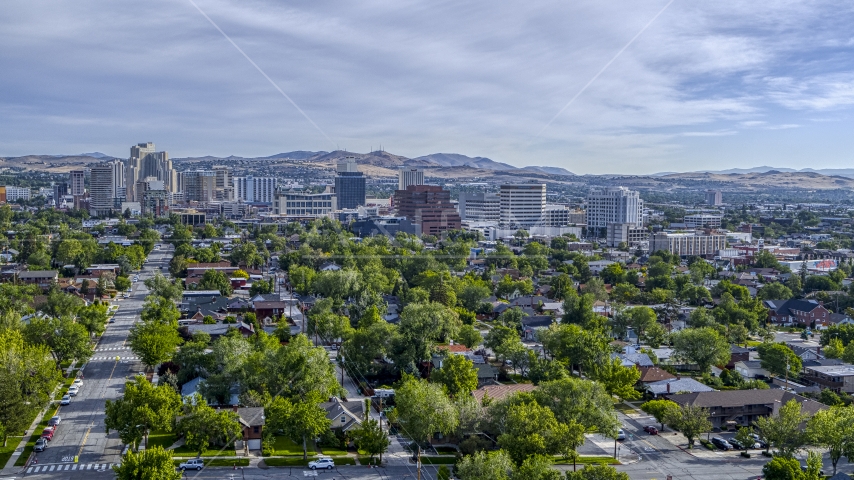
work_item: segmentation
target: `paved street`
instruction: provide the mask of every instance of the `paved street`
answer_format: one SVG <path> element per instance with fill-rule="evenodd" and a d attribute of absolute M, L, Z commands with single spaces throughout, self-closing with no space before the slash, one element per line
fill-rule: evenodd
<path fill-rule="evenodd" d="M 79 475 L 93 475 L 97 469 L 106 469 L 110 464 L 119 462 L 123 447 L 116 431 L 106 436 L 104 425 L 104 408 L 106 399 L 116 399 L 120 396 L 127 377 L 141 371 L 141 366 L 126 344 L 129 328 L 139 317 L 143 302 L 148 293 L 143 281 L 152 276 L 163 265 L 167 265 L 171 254 L 165 251 L 153 250 L 139 277 L 139 281 L 134 284 L 129 298 L 116 301 L 119 306 L 114 323 L 108 325 L 89 362 L 83 369 L 83 384 L 78 395 L 73 397 L 70 405 L 61 407 L 58 414 L 63 418 L 52 441 L 44 452 L 37 454 L 38 465 L 50 467 L 54 475 L 74 467 L 74 457 L 78 455 L 77 470 Z"/>

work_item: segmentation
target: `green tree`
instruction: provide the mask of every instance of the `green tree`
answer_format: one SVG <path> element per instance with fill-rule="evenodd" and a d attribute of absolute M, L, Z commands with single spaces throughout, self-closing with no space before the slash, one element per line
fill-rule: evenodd
<path fill-rule="evenodd" d="M 456 474 L 462 480 L 510 480 L 510 475 L 513 470 L 513 465 L 508 453 L 502 450 L 488 452 L 484 451 L 477 452 L 472 455 L 464 456 L 459 462 L 456 467 Z"/>
<path fill-rule="evenodd" d="M 378 455 L 380 463 L 382 462 L 382 454 L 387 451 L 390 444 L 388 436 L 382 428 L 377 420 L 371 419 L 366 419 L 362 424 L 349 432 L 349 436 L 354 442 L 358 449 L 365 452 L 369 455 L 371 464 L 373 464 L 374 457 Z"/>
<path fill-rule="evenodd" d="M 528 458 L 534 455 L 552 455 L 561 454 L 564 458 L 574 457 L 576 448 L 584 442 L 584 427 L 576 422 L 565 424 L 558 422 L 553 412 L 549 408 L 541 406 L 534 402 L 529 402 L 511 406 L 508 410 L 505 420 L 504 432 L 498 438 L 498 443 L 500 447 L 506 450 L 515 464 L 520 465 Z"/>
<path fill-rule="evenodd" d="M 152 296 L 161 297 L 174 301 L 180 301 L 182 297 L 183 291 L 179 283 L 170 280 L 158 272 L 154 276 L 144 281 L 144 283 Z"/>
<path fill-rule="evenodd" d="M 197 284 L 197 288 L 201 290 L 217 290 L 224 296 L 230 296 L 233 290 L 229 278 L 222 272 L 218 270 L 206 270 L 201 279 Z"/>
<path fill-rule="evenodd" d="M 33 317 L 24 330 L 24 336 L 29 343 L 47 346 L 58 365 L 67 360 L 76 359 L 84 362 L 91 356 L 92 351 L 88 332 L 84 326 L 67 317 L 58 318 L 44 317 Z"/>
<path fill-rule="evenodd" d="M 250 296 L 253 296 L 261 294 L 268 294 L 273 293 L 273 283 L 265 280 L 255 280 L 252 284 L 250 288 Z"/>
<path fill-rule="evenodd" d="M 175 465 L 170 452 L 164 450 L 162 446 L 156 445 L 149 449 L 137 453 L 132 451 L 127 453 L 122 459 L 121 463 L 112 466 L 112 470 L 115 472 L 117 480 L 180 480 L 183 474 L 175 469 Z"/>
<path fill-rule="evenodd" d="M 0 400 L 0 430 L 5 447 L 8 435 L 22 433 L 30 426 L 30 419 L 47 403 L 54 388 L 60 379 L 60 373 L 51 359 L 48 346 L 26 343 L 22 332 L 16 329 L 0 330 L 0 379 Z"/>
<path fill-rule="evenodd" d="M 341 395 L 345 393 L 337 380 L 333 364 L 329 360 L 328 353 L 321 347 L 314 347 L 304 334 L 293 336 L 288 344 L 277 349 L 267 352 L 259 373 L 268 391 L 279 392 L 284 396 L 290 398 L 304 398 L 311 392 L 316 391 L 322 399 Z"/>
<path fill-rule="evenodd" d="M 133 351 L 145 365 L 150 368 L 172 359 L 176 349 L 182 342 L 176 327 L 173 323 L 166 323 L 153 319 L 134 324 L 130 329 L 128 337 L 128 343 Z"/>
<path fill-rule="evenodd" d="M 808 442 L 809 438 L 806 430 L 801 428 L 802 423 L 808 419 L 808 415 L 802 414 L 800 402 L 793 399 L 779 408 L 778 412 L 771 416 L 761 417 L 754 423 L 769 447 L 775 447 L 781 456 L 790 458 Z"/>
<path fill-rule="evenodd" d="M 563 480 L 563 476 L 561 472 L 553 468 L 554 458 L 543 455 L 534 455 L 527 458 L 516 468 L 511 477 L 511 480 Z"/>
<path fill-rule="evenodd" d="M 88 331 L 90 335 L 100 335 L 105 331 L 105 327 L 108 317 L 108 307 L 106 303 L 95 303 L 83 308 L 79 311 L 77 321 Z"/>
<path fill-rule="evenodd" d="M 219 445 L 226 445 L 242 435 L 243 428 L 240 423 L 238 414 L 231 410 L 216 410 L 209 406 L 197 393 L 192 401 L 185 405 L 183 414 L 176 424 L 176 431 L 184 437 L 187 446 L 195 451 L 200 457 L 211 443 Z"/>
<path fill-rule="evenodd" d="M 306 266 L 296 265 L 291 265 L 288 272 L 288 280 L 293 289 L 298 293 L 302 295 L 306 295 L 312 292 L 312 286 L 316 273 L 314 269 Z"/>
<path fill-rule="evenodd" d="M 419 446 L 427 441 L 430 436 L 437 432 L 448 435 L 453 432 L 457 427 L 459 420 L 457 409 L 445 393 L 440 385 L 432 384 L 405 374 L 395 394 L 396 407 L 394 413 L 402 428 Z"/>
<path fill-rule="evenodd" d="M 491 289 L 484 284 L 476 283 L 467 283 L 463 289 L 457 294 L 457 298 L 462 306 L 469 310 L 474 311 L 483 300 L 489 297 L 492 293 Z"/>
<path fill-rule="evenodd" d="M 712 365 L 724 365 L 730 360 L 730 346 L 726 339 L 715 330 L 708 327 L 703 328 L 690 328 L 682 330 L 671 335 L 675 356 L 686 361 L 697 364 L 702 372 L 708 372 Z"/>
<path fill-rule="evenodd" d="M 401 335 L 411 345 L 415 362 L 426 361 L 430 359 L 430 355 L 435 344 L 441 341 L 453 338 L 457 333 L 461 325 L 458 317 L 454 311 L 443 305 L 431 302 L 424 304 L 408 304 L 400 314 L 400 320 L 398 328 Z"/>
<path fill-rule="evenodd" d="M 743 446 L 743 450 L 746 452 L 750 447 L 754 445 L 755 441 L 753 434 L 753 427 L 740 427 L 736 434 L 735 439 L 738 442 Z"/>
<path fill-rule="evenodd" d="M 631 480 L 628 474 L 623 472 L 619 472 L 613 467 L 606 465 L 587 465 L 582 470 L 574 471 L 568 471 L 566 474 L 566 480 Z"/>
<path fill-rule="evenodd" d="M 807 423 L 807 433 L 811 444 L 826 449 L 833 466 L 833 474 L 836 474 L 838 462 L 842 456 L 846 456 L 850 462 L 854 457 L 854 407 L 833 406 L 828 409 L 818 411 Z"/>
<path fill-rule="evenodd" d="M 132 286 L 131 280 L 126 276 L 119 276 L 114 280 L 114 284 L 117 291 L 122 292 L 129 290 Z"/>
<path fill-rule="evenodd" d="M 442 367 L 431 372 L 430 376 L 430 380 L 443 386 L 448 395 L 453 398 L 462 395 L 470 395 L 472 391 L 476 389 L 478 385 L 477 371 L 474 367 L 473 362 L 467 358 L 461 355 L 449 355 L 442 359 Z"/>
<path fill-rule="evenodd" d="M 293 441 L 303 443 L 303 458 L 307 459 L 307 441 L 322 435 L 329 430 L 331 422 L 326 416 L 327 412 L 318 405 L 321 400 L 320 394 L 316 392 L 309 392 L 304 399 L 289 399 L 281 397 L 275 397 L 272 403 L 265 408 L 265 417 L 269 427 L 273 431 L 283 431 L 286 437 Z"/>
<path fill-rule="evenodd" d="M 787 300 L 794 297 L 793 291 L 783 284 L 774 282 L 775 283 L 768 283 L 760 289 L 757 296 L 762 300 Z"/>
<path fill-rule="evenodd" d="M 576 378 L 564 378 L 541 383 L 533 394 L 538 404 L 550 408 L 554 413 L 557 421 L 566 424 L 578 423 L 588 431 L 595 431 L 612 438 L 616 436 L 620 423 L 614 411 L 612 398 L 600 383 Z"/>
<path fill-rule="evenodd" d="M 678 410 L 671 412 L 671 416 L 664 422 L 677 430 L 681 431 L 688 441 L 688 449 L 693 448 L 694 440 L 702 434 L 711 431 L 712 425 L 709 419 L 709 410 L 705 408 L 689 405 L 682 405 Z"/>
<path fill-rule="evenodd" d="M 657 422 L 661 424 L 662 430 L 664 429 L 664 424 L 669 421 L 669 419 L 674 418 L 679 414 L 680 407 L 674 401 L 657 399 L 659 400 L 651 400 L 644 403 L 640 406 L 641 410 L 653 416 Z"/>
<path fill-rule="evenodd" d="M 142 310 L 140 315 L 142 322 L 155 322 L 177 327 L 177 320 L 181 317 L 181 313 L 177 308 L 173 301 L 165 297 L 149 295 L 146 299 L 143 305 Z"/>
<path fill-rule="evenodd" d="M 641 372 L 633 366 L 629 367 L 623 366 L 620 358 L 615 358 L 596 365 L 588 373 L 591 378 L 603 384 L 608 393 L 625 400 L 638 400 L 643 395 L 633 387 L 640 378 Z"/>
<path fill-rule="evenodd" d="M 49 316 L 58 317 L 66 317 L 71 318 L 75 317 L 80 309 L 84 306 L 84 302 L 81 298 L 65 293 L 58 289 L 53 288 L 48 294 L 46 304 L 42 307 L 42 311 Z"/>
<path fill-rule="evenodd" d="M 181 405 L 181 397 L 175 390 L 168 386 L 153 386 L 144 376 L 140 375 L 126 382 L 123 397 L 116 400 L 107 400 L 105 408 L 105 425 L 108 433 L 112 430 L 117 431 L 123 443 L 137 446 L 144 436 L 147 440 L 148 432 L 155 430 L 171 431 L 173 418 L 178 414 Z"/>
<path fill-rule="evenodd" d="M 483 337 L 479 331 L 471 325 L 462 325 L 456 337 L 456 340 L 468 348 L 473 348 L 483 344 Z"/>
<path fill-rule="evenodd" d="M 787 376 L 787 364 L 788 366 L 788 377 L 796 377 L 802 371 L 802 363 L 800 358 L 787 346 L 783 343 L 774 343 L 766 342 L 761 344 L 757 347 L 762 367 L 770 372 L 780 376 Z"/>

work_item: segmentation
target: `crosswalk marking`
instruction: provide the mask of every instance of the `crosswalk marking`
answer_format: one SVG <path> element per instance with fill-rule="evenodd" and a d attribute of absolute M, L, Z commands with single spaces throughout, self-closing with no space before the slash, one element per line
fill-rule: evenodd
<path fill-rule="evenodd" d="M 97 357 L 92 357 L 91 356 L 90 361 L 99 360 L 115 360 L 117 356 L 95 356 Z M 138 356 L 118 356 L 119 360 L 138 360 Z"/>
<path fill-rule="evenodd" d="M 41 473 L 79 470 L 106 471 L 112 467 L 121 464 L 107 463 L 90 463 L 86 464 L 64 464 L 42 465 L 34 465 L 27 468 L 26 473 L 28 474 L 41 472 Z"/>
<path fill-rule="evenodd" d="M 104 347 L 96 349 L 96 351 L 107 351 L 122 350 L 126 350 L 130 348 L 131 347 L 124 346 L 122 347 Z"/>

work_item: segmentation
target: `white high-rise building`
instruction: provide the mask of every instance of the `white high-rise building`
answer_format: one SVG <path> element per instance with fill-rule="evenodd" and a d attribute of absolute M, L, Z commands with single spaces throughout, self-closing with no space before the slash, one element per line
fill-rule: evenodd
<path fill-rule="evenodd" d="M 178 192 L 178 176 L 166 151 L 156 152 L 155 145 L 151 142 L 131 146 L 130 154 L 125 171 L 125 184 L 127 188 L 127 201 L 138 202 L 143 199 L 136 198 L 136 183 L 140 180 L 152 177 L 163 181 L 165 190 L 172 193 Z"/>
<path fill-rule="evenodd" d="M 30 200 L 32 191 L 29 187 L 5 186 L 6 198 L 6 202 L 13 202 L 21 199 Z"/>
<path fill-rule="evenodd" d="M 533 181 L 528 183 L 510 184 L 501 185 L 499 193 L 500 205 L 499 224 L 506 227 L 529 227 L 539 225 L 545 212 L 546 198 L 546 184 Z"/>
<path fill-rule="evenodd" d="M 121 204 L 126 194 L 124 163 L 118 160 L 114 160 L 91 167 L 90 186 L 90 213 L 95 216 L 99 216 L 108 215 Z"/>
<path fill-rule="evenodd" d="M 586 212 L 588 228 L 599 235 L 604 235 L 608 225 L 612 223 L 630 224 L 640 228 L 643 224 L 643 202 L 639 197 L 639 193 L 624 187 L 609 187 L 603 189 L 593 190 L 588 194 Z"/>
<path fill-rule="evenodd" d="M 458 210 L 462 221 L 473 222 L 498 222 L 500 218 L 500 199 L 498 194 L 494 193 L 475 193 L 461 192 L 458 198 Z"/>
<path fill-rule="evenodd" d="M 234 177 L 234 200 L 255 203 L 273 203 L 275 197 L 277 180 L 272 177 L 257 177 L 248 176 L 244 177 Z"/>
<path fill-rule="evenodd" d="M 414 167 L 409 167 L 401 166 L 398 171 L 398 190 L 405 190 L 410 185 L 424 185 L 424 170 Z"/>

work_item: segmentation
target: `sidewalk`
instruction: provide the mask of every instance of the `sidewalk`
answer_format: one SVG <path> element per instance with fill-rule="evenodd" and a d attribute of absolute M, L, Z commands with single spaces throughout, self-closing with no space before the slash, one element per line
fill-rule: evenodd
<path fill-rule="evenodd" d="M 51 400 L 42 411 L 37 414 L 34 420 L 23 436 L 14 452 L 5 466 L 0 470 L 0 474 L 5 475 L 13 475 L 21 472 L 26 467 L 17 467 L 14 465 L 22 453 L 31 436 L 42 420 L 47 411 L 54 406 L 54 401 Z M 55 389 L 51 396 L 51 398 L 55 397 L 56 391 Z M 60 386 L 57 387 L 57 391 L 60 387 Z"/>

